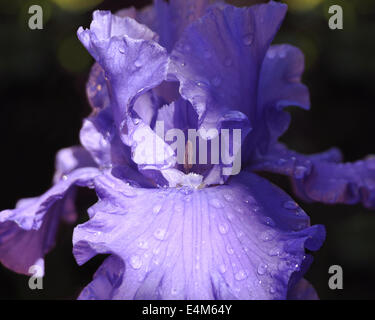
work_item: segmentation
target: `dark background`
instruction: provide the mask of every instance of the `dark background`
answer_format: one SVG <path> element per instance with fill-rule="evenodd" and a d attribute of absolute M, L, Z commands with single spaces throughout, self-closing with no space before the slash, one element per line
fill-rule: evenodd
<path fill-rule="evenodd" d="M 50 186 L 54 168 L 54 156 L 59 149 L 77 144 L 79 131 L 83 119 L 90 111 L 85 95 L 85 82 L 93 61 L 77 39 L 76 31 L 80 25 L 88 27 L 91 20 L 91 12 L 95 8 L 116 10 L 133 5 L 140 8 L 151 1 L 101 0 L 6 0 L 0 0 L 0 120 L 1 153 L 0 160 L 0 210 L 14 207 L 16 199 L 40 195 Z M 312 110 L 308 112 L 292 108 L 293 121 L 289 131 L 282 139 L 292 148 L 305 153 L 319 152 L 333 146 L 339 147 L 345 155 L 345 160 L 352 161 L 375 152 L 374 138 L 375 62 L 375 2 L 371 0 L 289 0 L 290 10 L 275 42 L 287 42 L 300 47 L 306 55 L 306 70 L 303 81 L 311 88 Z M 319 251 L 307 277 L 313 283 L 322 299 L 375 299 L 375 213 L 358 206 L 307 204 L 299 202 L 310 216 L 313 224 L 325 224 L 328 235 L 323 248 Z M 31 291 L 28 287 L 28 277 L 15 274 L 0 265 L 0 299 L 73 299 L 88 282 L 104 257 L 98 257 L 78 268 L 71 251 L 72 227 L 63 225 L 60 229 L 56 248 L 46 258 L 46 276 L 44 280 L 44 290 Z M 331 31 L 328 27 L 328 6 L 338 4 L 344 8 L 344 30 Z M 28 26 L 28 7 L 33 4 L 40 4 L 44 11 L 44 30 L 30 30 Z M 342 265 L 344 272 L 344 289 L 333 291 L 328 288 L 328 267 L 335 264 Z M 81 214 L 80 223 L 87 218 L 85 211 L 95 198 L 83 191 L 78 206 Z M 274 177 L 274 181 L 291 194 L 290 187 L 286 179 Z M 248 5 L 257 1 L 230 1 L 239 5 Z"/>

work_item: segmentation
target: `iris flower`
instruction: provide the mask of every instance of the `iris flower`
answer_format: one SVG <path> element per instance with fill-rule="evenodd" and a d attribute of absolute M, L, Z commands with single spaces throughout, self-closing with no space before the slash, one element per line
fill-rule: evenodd
<path fill-rule="evenodd" d="M 99 201 L 88 210 L 89 220 L 75 227 L 73 238 L 73 252 L 79 266 L 98 254 L 109 254 L 78 299 L 315 299 L 317 295 L 312 287 L 303 277 L 312 262 L 312 252 L 319 249 L 325 238 L 325 228 L 320 225 L 311 226 L 309 217 L 293 199 L 257 173 L 268 172 L 289 176 L 296 196 L 305 201 L 351 204 L 361 203 L 370 209 L 375 206 L 375 159 L 369 158 L 353 163 L 342 163 L 341 153 L 336 149 L 313 155 L 303 155 L 289 149 L 277 140 L 289 127 L 290 115 L 284 108 L 288 106 L 310 108 L 308 88 L 300 82 L 304 67 L 303 53 L 289 44 L 270 45 L 286 14 L 287 6 L 273 1 L 245 8 L 237 8 L 223 2 L 172 0 L 168 2 L 155 0 L 153 5 L 140 10 L 126 9 L 113 14 L 107 11 L 94 11 L 90 29 L 78 29 L 79 39 L 96 61 L 89 76 L 86 90 L 93 113 L 84 121 L 80 134 L 81 146 L 64 149 L 58 153 L 53 187 L 39 197 L 20 200 L 15 209 L 1 211 L 0 216 L 0 261 L 7 267 L 19 273 L 28 274 L 31 266 L 43 268 L 45 256 L 53 246 L 60 220 L 69 218 L 73 212 L 76 186 L 95 189 Z M 224 174 L 229 165 L 223 162 L 203 164 L 189 162 L 188 158 L 199 153 L 196 145 L 186 139 L 185 162 L 180 163 L 172 141 L 163 140 L 154 129 L 159 121 L 168 129 L 176 128 L 185 133 L 190 129 L 242 130 L 240 149 L 227 141 L 220 148 L 230 150 L 233 159 L 241 155 L 241 173 L 234 175 Z"/>

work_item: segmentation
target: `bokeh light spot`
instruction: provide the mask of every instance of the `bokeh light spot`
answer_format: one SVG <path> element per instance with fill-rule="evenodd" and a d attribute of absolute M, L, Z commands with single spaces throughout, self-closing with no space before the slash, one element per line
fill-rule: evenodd
<path fill-rule="evenodd" d="M 311 10 L 318 6 L 319 4 L 323 2 L 323 0 L 288 0 L 284 1 L 288 4 L 290 10 L 299 11 L 306 11 Z"/>
<path fill-rule="evenodd" d="M 84 71 L 88 69 L 92 62 L 90 57 L 86 50 L 83 47 L 75 35 L 74 37 L 65 38 L 60 44 L 58 50 L 58 59 L 61 66 L 66 70 L 73 73 L 79 73 Z"/>
<path fill-rule="evenodd" d="M 80 12 L 89 10 L 101 3 L 104 0 L 51 0 L 55 3 L 61 8 L 65 10 L 72 11 L 76 11 Z"/>

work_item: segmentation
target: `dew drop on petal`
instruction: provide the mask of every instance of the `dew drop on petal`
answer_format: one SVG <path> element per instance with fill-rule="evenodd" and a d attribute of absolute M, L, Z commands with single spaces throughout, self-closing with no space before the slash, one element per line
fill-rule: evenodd
<path fill-rule="evenodd" d="M 219 230 L 221 234 L 227 234 L 229 230 L 229 228 L 228 224 L 224 223 L 219 225 Z"/>
<path fill-rule="evenodd" d="M 233 200 L 234 200 L 232 195 L 228 193 L 225 193 L 224 196 L 225 200 L 229 202 L 233 202 Z"/>
<path fill-rule="evenodd" d="M 137 59 L 134 63 L 135 67 L 138 68 L 142 67 L 143 63 L 140 59 Z"/>
<path fill-rule="evenodd" d="M 265 232 L 261 233 L 260 238 L 261 240 L 266 242 L 269 241 L 273 240 L 274 238 L 274 233 L 271 231 L 263 231 Z"/>
<path fill-rule="evenodd" d="M 142 261 L 140 257 L 136 255 L 135 255 L 130 258 L 130 265 L 131 265 L 133 269 L 140 269 L 142 265 Z"/>
<path fill-rule="evenodd" d="M 272 227 L 275 226 L 275 223 L 272 218 L 268 217 L 265 217 L 264 219 L 264 223 L 267 225 Z"/>
<path fill-rule="evenodd" d="M 224 264 L 219 267 L 220 273 L 222 273 L 222 274 L 226 272 L 226 267 Z"/>
<path fill-rule="evenodd" d="M 286 201 L 283 206 L 285 207 L 283 208 L 290 210 L 294 210 L 298 208 L 299 207 L 297 203 L 293 201 Z"/>
<path fill-rule="evenodd" d="M 155 238 L 157 238 L 159 240 L 164 240 L 166 236 L 166 230 L 164 229 L 159 229 L 161 228 L 157 229 L 154 233 Z"/>
<path fill-rule="evenodd" d="M 142 240 L 138 242 L 138 247 L 142 249 L 146 249 L 148 248 L 148 244 L 147 241 L 144 241 Z"/>
<path fill-rule="evenodd" d="M 258 267 L 257 271 L 259 275 L 263 275 L 267 272 L 268 268 L 268 265 L 263 263 L 260 263 Z"/>
<path fill-rule="evenodd" d="M 277 248 L 273 248 L 271 249 L 270 249 L 268 253 L 270 257 L 271 256 L 279 256 L 280 254 L 280 250 Z"/>
<path fill-rule="evenodd" d="M 232 247 L 228 244 L 227 243 L 226 249 L 227 253 L 231 255 L 235 252 L 234 251 Z"/>
<path fill-rule="evenodd" d="M 159 205 L 155 205 L 153 208 L 153 212 L 154 214 L 158 214 L 159 213 L 161 209 L 161 205 L 157 204 Z"/>
<path fill-rule="evenodd" d="M 243 270 L 241 270 L 235 274 L 235 279 L 239 281 L 243 280 L 247 278 L 247 273 Z"/>
<path fill-rule="evenodd" d="M 243 38 L 243 41 L 244 45 L 248 46 L 252 45 L 252 44 L 254 41 L 254 34 L 252 33 L 248 33 L 250 34 L 246 34 Z"/>

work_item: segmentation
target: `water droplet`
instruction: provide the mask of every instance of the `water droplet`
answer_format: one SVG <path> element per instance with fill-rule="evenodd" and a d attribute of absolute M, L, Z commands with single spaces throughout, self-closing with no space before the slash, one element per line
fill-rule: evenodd
<path fill-rule="evenodd" d="M 279 256 L 280 254 L 280 250 L 277 248 L 273 248 L 271 249 L 270 249 L 268 253 L 270 257 L 271 256 Z"/>
<path fill-rule="evenodd" d="M 260 235 L 260 239 L 266 242 L 269 241 L 273 240 L 275 235 L 274 236 L 274 232 L 270 231 L 266 231 L 264 232 Z"/>
<path fill-rule="evenodd" d="M 125 48 L 121 47 L 118 49 L 121 54 L 125 54 Z"/>
<path fill-rule="evenodd" d="M 235 252 L 234 251 L 232 247 L 228 244 L 227 243 L 226 249 L 227 253 L 231 255 Z"/>
<path fill-rule="evenodd" d="M 271 286 L 269 289 L 269 291 L 271 294 L 275 294 L 276 293 L 276 289 L 275 288 Z"/>
<path fill-rule="evenodd" d="M 264 223 L 267 225 L 272 227 L 275 226 L 275 223 L 272 218 L 268 217 L 265 217 L 264 219 Z"/>
<path fill-rule="evenodd" d="M 185 67 L 186 65 L 185 61 L 184 63 L 183 61 L 181 64 L 182 67 Z"/>
<path fill-rule="evenodd" d="M 243 38 L 243 41 L 244 45 L 248 46 L 252 45 L 252 44 L 254 40 L 254 34 L 252 33 L 248 33 L 250 34 L 246 34 Z"/>
<path fill-rule="evenodd" d="M 235 274 L 235 279 L 239 281 L 243 280 L 247 278 L 247 273 L 243 270 L 241 270 Z"/>
<path fill-rule="evenodd" d="M 159 229 L 161 228 L 157 229 L 154 233 L 155 238 L 157 238 L 159 240 L 164 240 L 166 236 L 166 230 L 164 229 Z"/>
<path fill-rule="evenodd" d="M 68 176 L 66 175 L 64 175 L 60 178 L 65 181 L 68 179 Z"/>
<path fill-rule="evenodd" d="M 302 179 L 305 175 L 306 171 L 307 173 L 307 168 L 303 166 L 297 166 L 295 169 L 294 173 L 294 177 L 297 179 Z"/>
<path fill-rule="evenodd" d="M 234 215 L 230 213 L 227 213 L 226 215 L 229 221 L 232 221 L 234 219 Z"/>
<path fill-rule="evenodd" d="M 207 82 L 203 81 L 197 81 L 196 83 L 198 87 L 205 88 L 203 87 L 208 87 L 209 85 Z"/>
<path fill-rule="evenodd" d="M 240 238 L 245 234 L 241 231 L 240 230 L 237 234 L 237 237 Z"/>
<path fill-rule="evenodd" d="M 216 78 L 215 76 L 212 80 L 212 84 L 216 87 L 220 86 L 222 81 L 220 77 L 218 75 Z"/>
<path fill-rule="evenodd" d="M 222 274 L 226 272 L 226 267 L 224 264 L 220 266 L 219 269 L 220 273 L 222 273 Z"/>
<path fill-rule="evenodd" d="M 234 199 L 232 195 L 228 193 L 224 194 L 224 196 L 225 200 L 229 202 L 233 202 Z"/>
<path fill-rule="evenodd" d="M 268 265 L 263 263 L 260 263 L 258 267 L 257 271 L 259 275 L 263 275 L 267 272 L 268 268 Z"/>
<path fill-rule="evenodd" d="M 160 211 L 162 207 L 160 204 L 157 205 L 153 207 L 153 212 L 154 214 L 158 214 Z"/>
<path fill-rule="evenodd" d="M 236 206 L 235 209 L 237 212 L 243 214 L 244 213 L 244 209 L 242 207 L 238 206 Z"/>
<path fill-rule="evenodd" d="M 137 68 L 138 68 L 142 67 L 143 63 L 140 59 L 138 59 L 134 62 L 134 66 Z"/>
<path fill-rule="evenodd" d="M 244 198 L 244 202 L 247 204 L 256 204 L 256 199 L 255 201 L 254 197 L 248 195 Z"/>
<path fill-rule="evenodd" d="M 214 207 L 215 208 L 219 209 L 224 207 L 221 201 L 215 198 L 213 199 L 212 199 L 209 201 L 210 205 Z"/>
<path fill-rule="evenodd" d="M 228 224 L 224 223 L 219 225 L 219 230 L 221 234 L 227 234 L 229 230 L 229 228 Z"/>
<path fill-rule="evenodd" d="M 142 265 L 142 261 L 140 257 L 136 255 L 135 255 L 130 258 L 130 265 L 131 265 L 133 269 L 140 269 Z"/>
<path fill-rule="evenodd" d="M 147 249 L 148 247 L 148 245 L 147 241 L 140 240 L 138 243 L 138 247 L 142 249 Z"/>
<path fill-rule="evenodd" d="M 285 209 L 291 210 L 295 210 L 299 207 L 297 203 L 293 201 L 286 201 L 283 206 L 284 206 Z"/>

